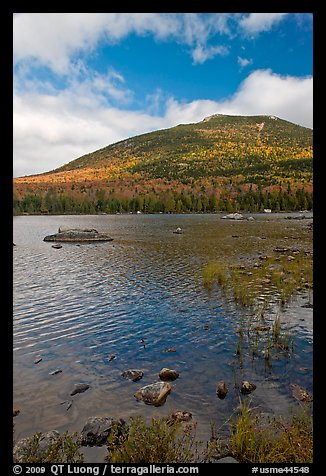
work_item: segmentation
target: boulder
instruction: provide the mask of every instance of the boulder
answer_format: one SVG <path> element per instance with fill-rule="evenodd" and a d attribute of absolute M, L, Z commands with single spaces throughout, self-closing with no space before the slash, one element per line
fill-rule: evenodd
<path fill-rule="evenodd" d="M 228 388 L 225 382 L 226 381 L 219 381 L 217 385 L 217 389 L 216 391 L 217 395 L 220 399 L 224 399 L 226 396 L 228 392 Z"/>
<path fill-rule="evenodd" d="M 97 230 L 92 228 L 93 229 L 83 229 L 73 228 L 65 226 L 60 226 L 58 230 L 58 233 L 69 232 L 78 231 L 91 232 L 98 233 L 98 231 Z"/>
<path fill-rule="evenodd" d="M 227 215 L 226 215 L 221 218 L 225 219 L 229 219 L 240 220 L 244 218 L 242 214 L 238 213 L 232 213 Z"/>
<path fill-rule="evenodd" d="M 170 383 L 162 382 L 157 382 L 152 384 L 145 386 L 139 389 L 134 395 L 137 400 L 141 400 L 145 402 L 145 403 L 149 405 L 160 406 L 164 404 L 166 400 L 167 396 L 172 390 L 172 386 Z"/>
<path fill-rule="evenodd" d="M 122 377 L 126 378 L 135 382 L 136 381 L 140 380 L 143 376 L 144 372 L 141 370 L 130 369 L 123 372 L 121 373 Z"/>
<path fill-rule="evenodd" d="M 241 385 L 241 389 L 240 389 L 242 394 L 249 394 L 256 389 L 256 385 L 248 381 L 243 381 Z"/>
<path fill-rule="evenodd" d="M 24 463 L 26 459 L 29 455 L 33 448 L 33 453 L 35 452 L 36 456 L 40 458 L 49 448 L 56 440 L 60 435 L 58 431 L 54 430 L 45 433 L 41 433 L 36 445 L 35 442 L 35 437 L 33 436 L 24 438 L 18 441 L 15 445 L 13 449 L 13 463 Z"/>
<path fill-rule="evenodd" d="M 107 417 L 100 417 L 97 416 L 88 418 L 81 432 L 80 439 L 80 444 L 83 446 L 101 446 L 105 444 L 112 428 L 112 426 L 117 424 L 121 426 L 121 427 L 125 425 L 124 420 L 115 420 L 111 418 Z"/>
<path fill-rule="evenodd" d="M 165 368 L 163 368 L 159 373 L 159 378 L 164 381 L 172 381 L 176 380 L 179 376 L 179 374 L 176 370 Z"/>
<path fill-rule="evenodd" d="M 59 232 L 53 235 L 49 235 L 44 238 L 43 241 L 50 242 L 86 242 L 107 241 L 111 241 L 114 239 L 105 233 L 100 233 L 94 229 L 66 229 L 60 226 Z"/>

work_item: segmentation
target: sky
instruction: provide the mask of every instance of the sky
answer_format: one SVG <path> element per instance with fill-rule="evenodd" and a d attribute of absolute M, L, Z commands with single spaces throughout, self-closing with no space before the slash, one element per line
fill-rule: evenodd
<path fill-rule="evenodd" d="M 83 155 L 132 136 L 181 124 L 199 122 L 211 114 L 258 115 L 273 115 L 312 129 L 313 113 L 313 19 L 311 13 L 14 13 L 13 20 L 13 172 L 15 177 L 50 171 Z"/>

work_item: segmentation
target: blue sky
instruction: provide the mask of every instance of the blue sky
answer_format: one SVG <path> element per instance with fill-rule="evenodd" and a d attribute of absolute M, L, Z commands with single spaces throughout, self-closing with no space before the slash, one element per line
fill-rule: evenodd
<path fill-rule="evenodd" d="M 216 113 L 249 115 L 258 114 L 271 114 L 312 128 L 312 79 L 313 35 L 312 14 L 260 13 L 73 13 L 14 13 L 13 57 L 14 61 L 14 176 L 27 175 L 51 170 L 80 156 L 122 139 L 153 130 L 171 127 L 180 123 L 199 122 L 207 116 Z"/>

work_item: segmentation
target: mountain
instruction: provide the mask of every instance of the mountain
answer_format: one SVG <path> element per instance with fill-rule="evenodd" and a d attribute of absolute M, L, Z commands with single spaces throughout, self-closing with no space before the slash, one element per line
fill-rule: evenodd
<path fill-rule="evenodd" d="M 158 206 L 143 211 L 210 211 L 225 208 L 228 202 L 230 208 L 249 208 L 241 199 L 250 194 L 251 202 L 257 204 L 259 192 L 259 209 L 266 205 L 276 192 L 298 203 L 297 193 L 305 194 L 305 200 L 300 200 L 309 207 L 312 193 L 312 148 L 313 134 L 312 130 L 272 116 L 235 116 L 215 114 L 196 124 L 181 124 L 175 127 L 144 134 L 121 141 L 76 159 L 48 173 L 14 179 L 16 202 L 21 202 L 29 195 L 37 195 L 42 202 L 50 193 L 74 201 L 92 203 L 90 212 L 103 211 L 112 211 L 112 201 L 121 202 L 117 210 L 128 211 L 144 207 L 144 201 L 161 202 Z M 190 196 L 194 209 L 183 199 Z M 172 209 L 163 206 L 170 199 Z M 287 205 L 280 203 L 277 208 L 282 209 Z M 209 196 L 214 204 L 206 204 Z M 289 203 L 288 208 L 300 206 Z M 43 209 L 50 208 L 43 202 Z M 139 203 L 131 205 L 132 200 Z M 62 208 L 64 212 L 70 209 Z"/>

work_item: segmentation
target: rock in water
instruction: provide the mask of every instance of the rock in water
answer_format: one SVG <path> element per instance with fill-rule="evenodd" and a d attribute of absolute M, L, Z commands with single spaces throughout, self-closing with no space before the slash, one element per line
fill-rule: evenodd
<path fill-rule="evenodd" d="M 123 371 L 121 375 L 125 378 L 129 379 L 135 382 L 136 381 L 140 380 L 143 376 L 143 371 L 141 370 L 130 369 L 130 370 Z"/>
<path fill-rule="evenodd" d="M 94 229 L 65 229 L 59 228 L 59 232 L 53 235 L 49 235 L 45 237 L 43 241 L 50 242 L 84 242 L 107 241 L 111 241 L 114 239 L 105 233 L 100 233 Z"/>
<path fill-rule="evenodd" d="M 163 405 L 165 403 L 167 395 L 171 392 L 173 386 L 169 383 L 163 382 L 156 382 L 156 383 L 145 386 L 138 390 L 134 395 L 137 400 L 141 400 L 150 405 L 159 406 Z"/>
<path fill-rule="evenodd" d="M 57 249 L 61 249 L 62 247 L 63 246 L 59 244 L 56 244 L 52 245 L 52 248 Z"/>
<path fill-rule="evenodd" d="M 163 368 L 159 373 L 159 378 L 164 381 L 172 381 L 176 380 L 179 376 L 179 373 L 175 370 L 170 369 L 166 368 Z"/>
<path fill-rule="evenodd" d="M 16 417 L 20 412 L 20 410 L 18 409 L 13 408 L 13 417 Z"/>
<path fill-rule="evenodd" d="M 86 422 L 82 430 L 80 439 L 81 445 L 86 446 L 101 446 L 105 444 L 110 433 L 111 429 L 113 425 L 120 425 L 121 427 L 125 425 L 125 423 L 122 419 L 118 421 L 108 417 L 90 417 Z"/>
<path fill-rule="evenodd" d="M 91 387 L 87 384 L 75 384 L 75 388 L 70 394 L 70 396 L 76 395 L 78 393 L 82 393 L 86 391 L 86 390 L 90 388 Z"/>
<path fill-rule="evenodd" d="M 168 417 L 167 418 L 167 423 L 170 425 L 177 423 L 188 422 L 192 420 L 192 413 L 185 411 L 178 411 L 174 413 L 173 413 Z"/>
<path fill-rule="evenodd" d="M 57 369 L 53 371 L 49 374 L 52 375 L 56 375 L 63 372 L 62 371 L 61 369 Z"/>
<path fill-rule="evenodd" d="M 219 381 L 217 385 L 217 391 L 216 389 L 217 395 L 220 399 L 224 399 L 226 396 L 228 392 L 228 388 L 225 382 L 226 381 Z"/>
<path fill-rule="evenodd" d="M 241 385 L 241 393 L 245 394 L 249 394 L 256 389 L 256 385 L 247 381 L 243 381 Z"/>
<path fill-rule="evenodd" d="M 244 218 L 242 214 L 238 213 L 232 213 L 227 215 L 226 215 L 222 217 L 222 219 L 226 219 L 241 220 Z"/>
<path fill-rule="evenodd" d="M 307 402 L 311 402 L 313 401 L 313 397 L 308 391 L 296 384 L 290 384 L 290 389 L 291 387 L 293 397 L 298 400 L 300 401 Z"/>

